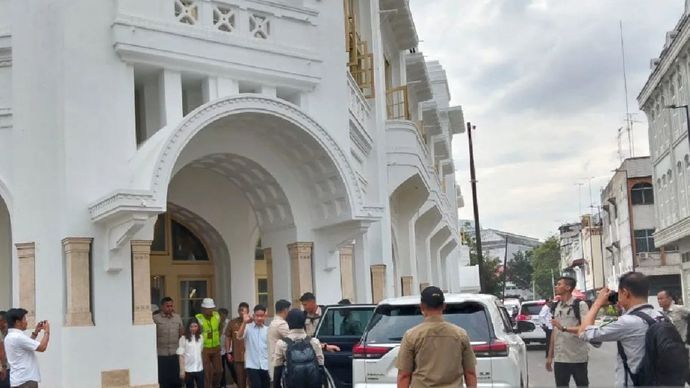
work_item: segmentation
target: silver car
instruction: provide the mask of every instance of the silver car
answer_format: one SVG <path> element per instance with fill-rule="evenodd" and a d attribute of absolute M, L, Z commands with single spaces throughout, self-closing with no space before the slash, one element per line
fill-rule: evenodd
<path fill-rule="evenodd" d="M 545 300 L 537 300 L 533 301 L 526 301 L 522 303 L 520 313 L 516 318 L 518 322 L 525 321 L 531 322 L 536 326 L 534 331 L 520 333 L 520 336 L 526 344 L 538 343 L 539 344 L 546 344 L 546 335 L 544 330 L 542 329 L 539 314 L 546 302 Z"/>
<path fill-rule="evenodd" d="M 448 306 L 444 314 L 445 319 L 465 329 L 469 335 L 477 360 L 477 376 L 479 386 L 491 387 L 523 387 L 528 385 L 528 375 L 526 346 L 517 333 L 513 330 L 508 312 L 499 300 L 492 295 L 474 294 L 445 294 L 446 302 Z M 390 388 L 396 387 L 397 371 L 395 362 L 403 335 L 409 329 L 423 321 L 419 305 L 420 299 L 418 295 L 384 300 L 377 307 L 363 335 L 361 343 L 353 348 L 353 386 L 357 388 L 373 387 Z M 534 326 L 524 321 L 519 327 L 523 330 L 533 330 Z"/>

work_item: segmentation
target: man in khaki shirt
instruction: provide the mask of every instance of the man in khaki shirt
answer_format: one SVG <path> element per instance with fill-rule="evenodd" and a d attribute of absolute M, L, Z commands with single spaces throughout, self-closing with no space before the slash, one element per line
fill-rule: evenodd
<path fill-rule="evenodd" d="M 274 365 L 274 387 L 281 387 L 281 378 L 283 374 L 283 370 L 287 363 L 288 353 L 287 355 L 288 343 L 283 339 L 279 339 L 276 344 L 274 351 L 269 356 L 272 360 L 271 364 Z M 303 312 L 297 309 L 292 309 L 286 316 L 286 322 L 289 328 L 289 332 L 286 337 L 293 342 L 302 340 L 306 340 L 308 336 L 305 330 L 305 324 Z M 321 369 L 322 374 L 325 361 L 321 344 L 317 338 L 310 337 L 310 344 L 313 349 L 317 364 Z"/>
<path fill-rule="evenodd" d="M 398 370 L 397 388 L 420 387 L 462 387 L 464 377 L 467 387 L 477 387 L 476 366 L 476 359 L 471 346 L 469 337 L 464 329 L 443 320 L 443 313 L 446 307 L 443 293 L 438 287 L 430 286 L 423 290 L 421 296 L 421 311 L 425 318 L 424 322 L 408 330 L 403 337 L 396 362 Z"/>
<path fill-rule="evenodd" d="M 245 301 L 239 304 L 237 312 L 239 316 L 235 319 L 231 320 L 226 330 L 226 348 L 231 351 L 226 356 L 231 364 L 235 372 L 234 376 L 236 384 L 238 388 L 246 388 L 248 380 L 245 370 L 245 346 L 244 339 L 239 339 L 236 335 L 243 323 L 243 317 L 249 314 L 249 305 Z"/>
<path fill-rule="evenodd" d="M 172 298 L 166 297 L 162 299 L 160 304 L 161 308 L 159 313 L 153 316 L 153 320 L 156 326 L 158 364 L 158 380 L 161 388 L 175 387 L 179 387 L 180 383 L 179 378 L 179 361 L 176 353 L 179 343 L 179 339 L 184 333 L 184 328 L 182 320 L 180 316 L 174 312 L 174 306 Z"/>
<path fill-rule="evenodd" d="M 589 385 L 588 376 L 588 343 L 577 335 L 580 329 L 580 320 L 587 315 L 589 309 L 586 302 L 577 300 L 572 294 L 576 286 L 576 280 L 570 277 L 560 277 L 555 285 L 555 292 L 560 298 L 555 309 L 552 322 L 553 330 L 546 366 L 547 371 L 554 371 L 555 382 L 557 387 L 568 386 L 572 375 L 577 387 L 585 387 Z M 579 315 L 580 319 L 576 316 L 575 309 L 579 309 Z"/>

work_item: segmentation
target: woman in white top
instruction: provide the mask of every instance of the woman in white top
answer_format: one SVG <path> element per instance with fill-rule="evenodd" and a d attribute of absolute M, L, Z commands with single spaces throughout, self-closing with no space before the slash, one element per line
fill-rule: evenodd
<path fill-rule="evenodd" d="M 204 388 L 204 378 L 202 357 L 203 341 L 201 334 L 200 325 L 196 319 L 192 318 L 187 325 L 184 336 L 180 337 L 177 352 L 180 363 L 180 378 L 184 380 L 187 388 L 194 388 L 196 382 L 196 388 Z"/>

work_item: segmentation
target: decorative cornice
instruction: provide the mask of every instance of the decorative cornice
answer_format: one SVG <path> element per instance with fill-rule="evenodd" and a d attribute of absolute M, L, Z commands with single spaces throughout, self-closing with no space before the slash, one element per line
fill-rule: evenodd
<path fill-rule="evenodd" d="M 658 231 L 654 235 L 655 245 L 659 247 L 675 243 L 680 240 L 685 238 L 690 237 L 690 217 L 686 217 L 667 227 Z"/>
<path fill-rule="evenodd" d="M 9 129 L 13 127 L 13 116 L 11 108 L 0 108 L 0 130 L 5 129 Z"/>
<path fill-rule="evenodd" d="M 111 194 L 102 198 L 91 205 L 89 209 L 92 221 L 97 222 L 107 222 L 114 216 L 123 211 L 134 212 L 152 213 L 157 214 L 165 211 L 165 208 L 156 204 L 153 195 L 144 191 L 122 190 Z"/>

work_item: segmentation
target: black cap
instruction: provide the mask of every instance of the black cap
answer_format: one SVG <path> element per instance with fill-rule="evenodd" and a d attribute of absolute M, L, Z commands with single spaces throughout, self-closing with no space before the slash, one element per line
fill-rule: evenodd
<path fill-rule="evenodd" d="M 438 308 L 443 305 L 445 300 L 443 292 L 440 288 L 433 286 L 429 286 L 424 289 L 421 294 L 421 303 L 422 303 L 431 308 Z"/>

